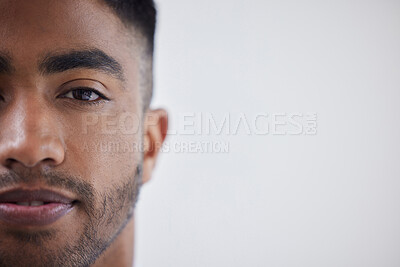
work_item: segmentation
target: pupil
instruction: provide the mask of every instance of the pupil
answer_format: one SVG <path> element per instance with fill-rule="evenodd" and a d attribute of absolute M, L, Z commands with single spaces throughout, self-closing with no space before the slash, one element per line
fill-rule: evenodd
<path fill-rule="evenodd" d="M 80 89 L 78 89 L 73 92 L 74 99 L 75 98 L 81 100 L 90 100 L 91 98 L 92 92 L 88 90 Z"/>

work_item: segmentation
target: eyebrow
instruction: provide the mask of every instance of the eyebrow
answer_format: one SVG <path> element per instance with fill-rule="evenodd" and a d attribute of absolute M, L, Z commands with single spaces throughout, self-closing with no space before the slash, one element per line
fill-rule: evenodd
<path fill-rule="evenodd" d="M 8 74 L 12 72 L 13 71 L 13 67 L 12 66 L 10 57 L 6 54 L 0 52 L 0 74 Z"/>
<path fill-rule="evenodd" d="M 117 78 L 122 81 L 124 81 L 124 76 L 123 69 L 120 63 L 112 57 L 108 55 L 101 50 L 97 49 L 92 49 L 88 50 L 75 50 L 71 51 L 61 54 L 48 54 L 43 58 L 39 64 L 39 70 L 43 74 L 50 74 L 59 73 L 73 69 L 83 68 L 86 69 L 93 69 L 102 71 Z M 0 69 L 1 71 L 1 64 Z M 1 63 L 1 57 L 0 60 Z"/>

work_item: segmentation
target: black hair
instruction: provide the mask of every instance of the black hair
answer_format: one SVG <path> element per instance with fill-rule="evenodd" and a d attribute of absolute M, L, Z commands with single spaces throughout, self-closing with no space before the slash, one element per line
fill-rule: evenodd
<path fill-rule="evenodd" d="M 154 48 L 154 38 L 156 23 L 156 10 L 155 5 L 153 0 L 102 0 L 114 10 L 119 18 L 126 24 L 133 26 L 143 34 L 146 39 L 148 43 L 148 52 L 152 55 Z"/>
<path fill-rule="evenodd" d="M 144 104 L 143 107 L 145 111 L 149 107 L 152 96 L 153 90 L 152 63 L 152 59 L 154 50 L 154 39 L 156 23 L 156 8 L 153 0 L 103 0 L 116 14 L 125 25 L 134 27 L 137 30 L 142 34 L 146 41 L 146 46 L 144 51 L 147 52 L 146 62 L 142 64 L 141 68 L 143 79 L 141 89 L 143 98 L 142 99 Z"/>

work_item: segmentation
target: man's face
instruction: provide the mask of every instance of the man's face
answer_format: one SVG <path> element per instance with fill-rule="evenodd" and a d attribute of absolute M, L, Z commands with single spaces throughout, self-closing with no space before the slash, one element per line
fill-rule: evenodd
<path fill-rule="evenodd" d="M 102 1 L 51 1 L 47 0 L 25 1 L 2 1 L 0 3 L 0 215 L 0 266 L 80 266 L 91 262 L 110 244 L 132 215 L 139 184 L 142 158 L 137 145 L 142 142 L 142 128 L 137 120 L 143 117 L 142 99 L 140 93 L 140 35 L 134 36 Z M 56 194 L 62 194 L 66 199 L 59 198 Z M 32 190 L 42 190 L 32 194 Z"/>

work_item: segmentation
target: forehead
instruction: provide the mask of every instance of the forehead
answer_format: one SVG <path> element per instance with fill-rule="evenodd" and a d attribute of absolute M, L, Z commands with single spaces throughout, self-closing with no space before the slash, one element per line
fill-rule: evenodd
<path fill-rule="evenodd" d="M 90 0 L 85 1 L 77 0 L 62 1 L 58 0 L 37 0 L 33 1 L 21 0 L 0 0 L 0 52 L 10 55 L 17 66 L 25 67 L 47 53 L 62 50 L 86 48 L 97 48 L 108 53 L 120 61 L 123 65 L 128 63 L 127 56 L 132 55 L 134 42 L 133 36 L 114 13 L 102 1 Z"/>

